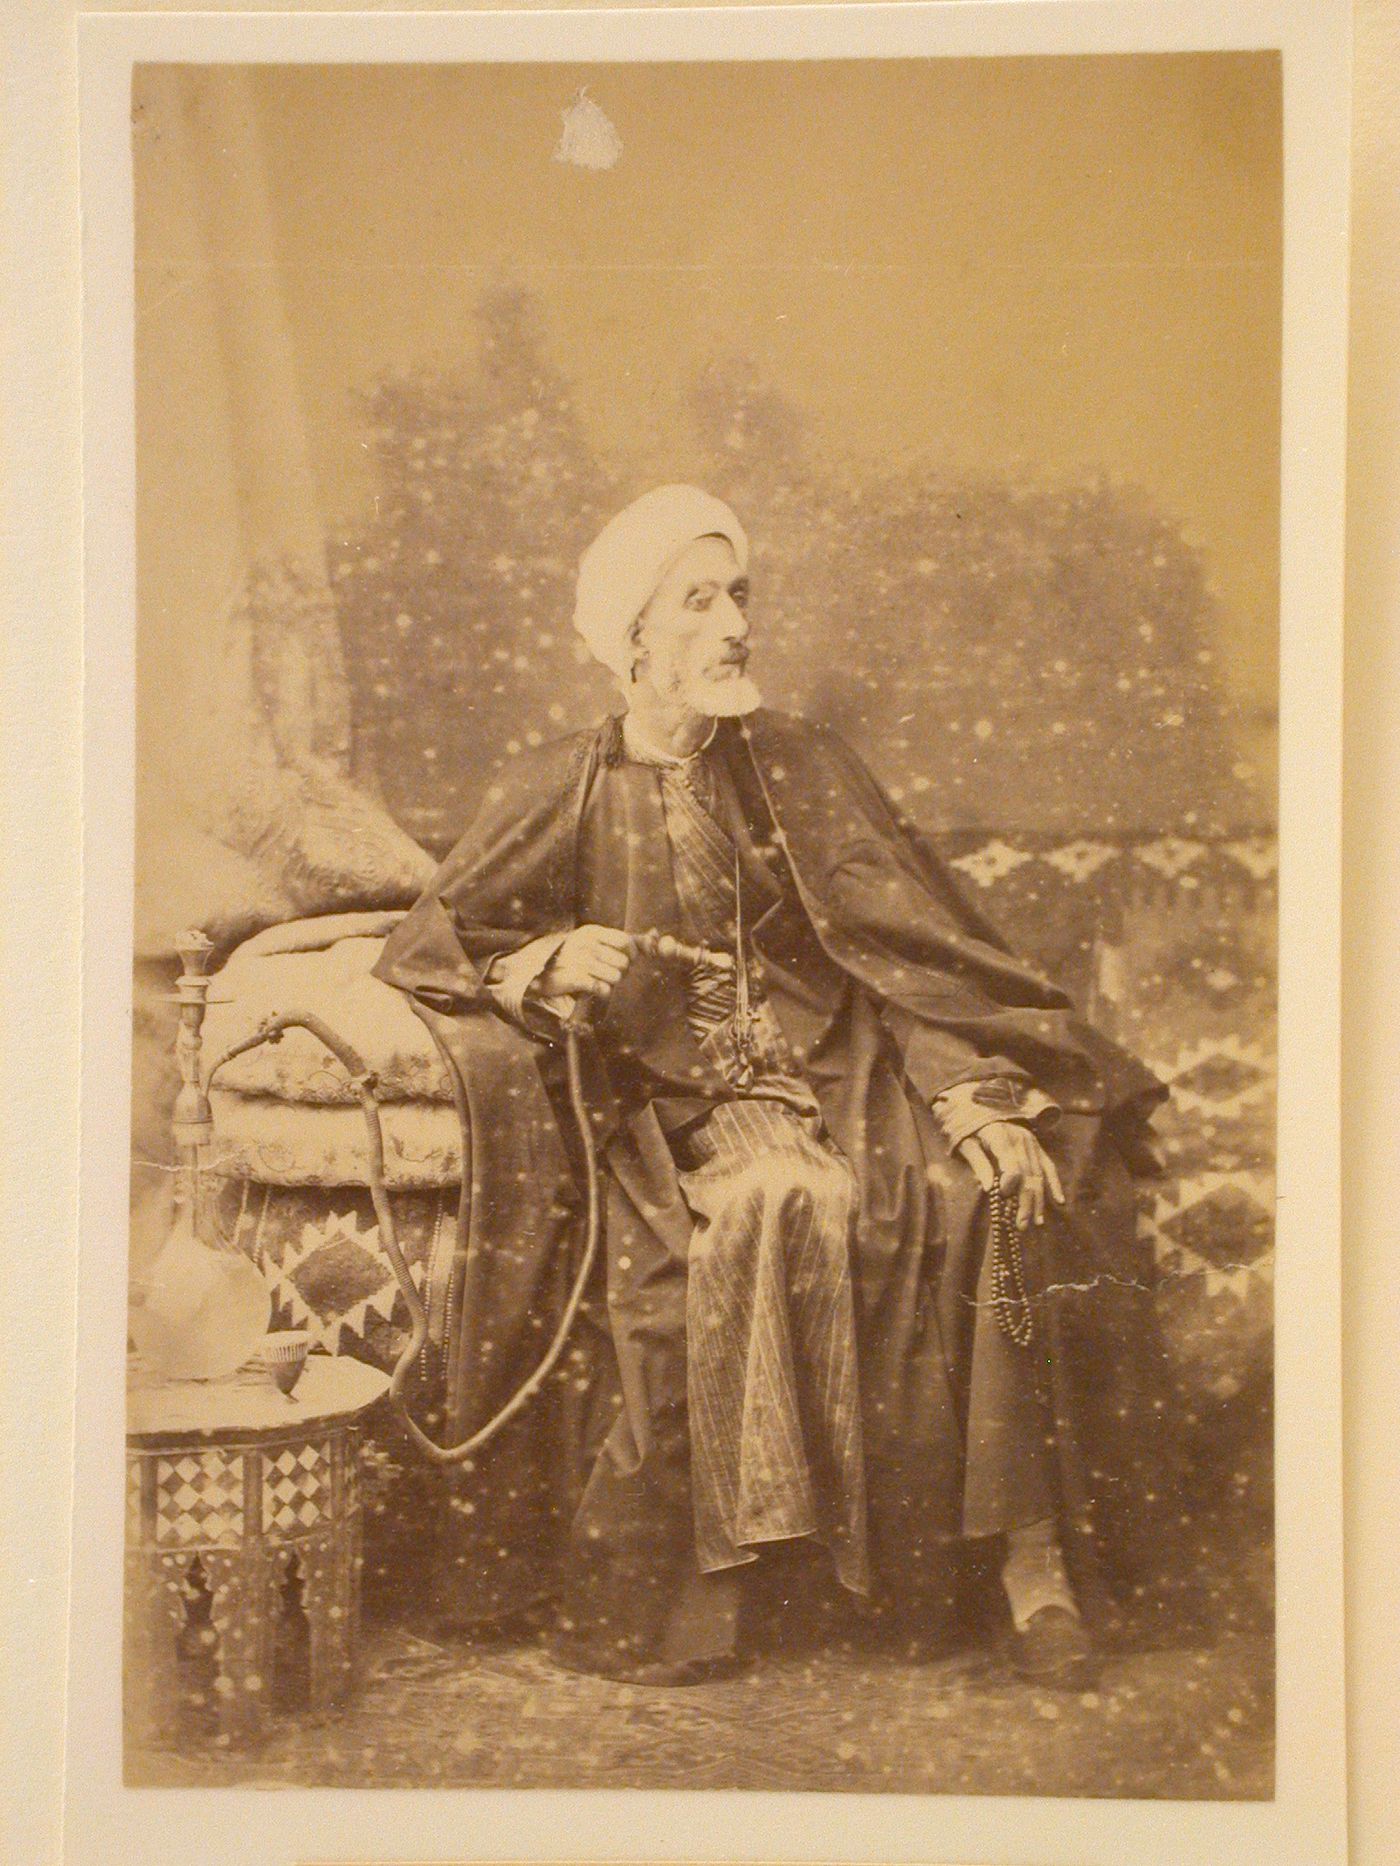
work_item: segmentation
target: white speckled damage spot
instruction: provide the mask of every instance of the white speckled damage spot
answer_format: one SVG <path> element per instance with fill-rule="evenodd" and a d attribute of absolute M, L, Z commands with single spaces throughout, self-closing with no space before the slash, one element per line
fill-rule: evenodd
<path fill-rule="evenodd" d="M 613 124 L 606 114 L 587 94 L 587 87 L 582 87 L 572 103 L 561 112 L 563 127 L 554 155 L 555 160 L 591 170 L 605 170 L 614 167 L 622 152 L 622 142 Z"/>

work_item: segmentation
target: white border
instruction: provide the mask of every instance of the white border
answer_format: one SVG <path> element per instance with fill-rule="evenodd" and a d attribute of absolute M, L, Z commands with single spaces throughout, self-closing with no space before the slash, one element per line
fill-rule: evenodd
<path fill-rule="evenodd" d="M 93 15 L 80 20 L 84 242 L 87 675 L 82 1205 L 67 1853 L 72 1866 L 327 1860 L 636 1858 L 985 1861 L 1330 1866 L 1345 1859 L 1341 1585 L 1338 1155 L 1339 799 L 1343 516 L 1348 34 L 1344 0 L 1270 4 L 1052 4 L 943 5 L 487 14 Z M 616 1791 L 129 1791 L 121 1788 L 118 1689 L 130 983 L 134 566 L 129 71 L 136 60 L 314 61 L 605 60 L 1261 49 L 1284 51 L 1286 146 L 1283 545 L 1280 1209 L 1278 1271 L 1280 1733 L 1278 1795 L 1273 1804 L 1117 1802 Z"/>

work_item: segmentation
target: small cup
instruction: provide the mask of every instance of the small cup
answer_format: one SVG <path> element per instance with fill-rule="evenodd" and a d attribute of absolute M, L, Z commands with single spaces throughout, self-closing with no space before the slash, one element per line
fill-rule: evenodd
<path fill-rule="evenodd" d="M 265 1337 L 260 1352 L 260 1358 L 275 1383 L 284 1394 L 291 1395 L 300 1378 L 305 1365 L 309 1347 L 309 1336 L 304 1330 L 270 1331 Z"/>

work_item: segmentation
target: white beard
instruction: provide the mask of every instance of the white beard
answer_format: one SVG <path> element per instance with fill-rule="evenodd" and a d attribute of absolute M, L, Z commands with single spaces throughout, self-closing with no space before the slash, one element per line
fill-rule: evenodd
<path fill-rule="evenodd" d="M 762 705 L 762 696 L 754 681 L 745 673 L 736 673 L 717 680 L 702 674 L 685 680 L 680 684 L 678 696 L 686 705 L 706 717 L 739 717 L 749 714 Z"/>

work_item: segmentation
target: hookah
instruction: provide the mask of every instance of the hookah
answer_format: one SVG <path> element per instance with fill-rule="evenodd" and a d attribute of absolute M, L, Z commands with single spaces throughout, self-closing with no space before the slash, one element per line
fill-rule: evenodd
<path fill-rule="evenodd" d="M 253 1261 L 239 1248 L 213 1248 L 203 1239 L 208 1230 L 202 1164 L 213 1135 L 211 1107 L 200 1070 L 201 1032 L 208 1002 L 211 943 L 201 931 L 183 933 L 176 945 L 183 967 L 173 997 L 180 1010 L 175 1050 L 181 1079 L 171 1119 L 176 1158 L 173 1225 L 148 1277 L 134 1289 L 130 1336 L 147 1370 L 163 1380 L 211 1380 L 230 1377 L 254 1353 L 266 1333 L 272 1310 L 272 1294 Z"/>
<path fill-rule="evenodd" d="M 215 1379 L 230 1376 L 257 1351 L 271 1316 L 271 1293 L 252 1261 L 240 1249 L 213 1249 L 199 1238 L 202 1211 L 201 1162 L 214 1133 L 209 1091 L 217 1074 L 238 1056 L 265 1044 L 276 1044 L 290 1028 L 305 1029 L 342 1065 L 360 1106 L 366 1130 L 369 1189 L 383 1248 L 408 1313 L 411 1334 L 392 1371 L 388 1396 L 416 1448 L 432 1465 L 455 1466 L 472 1457 L 527 1405 L 556 1368 L 575 1322 L 597 1259 L 601 1230 L 601 1189 L 595 1141 L 582 1086 L 580 1044 L 591 1023 L 592 1000 L 582 999 L 564 1024 L 567 1093 L 584 1169 L 586 1211 L 583 1250 L 555 1331 L 538 1364 L 497 1412 L 467 1438 L 453 1445 L 438 1445 L 411 1416 L 404 1394 L 429 1335 L 428 1312 L 401 1248 L 385 1181 L 384 1142 L 375 1075 L 353 1047 L 313 1012 L 295 1010 L 266 1017 L 253 1033 L 226 1048 L 205 1072 L 201 1065 L 201 1031 L 208 999 L 211 942 L 198 932 L 184 935 L 177 947 L 184 965 L 175 996 L 181 1012 L 177 1051 L 182 1080 L 172 1122 L 179 1158 L 175 1225 L 132 1318 L 131 1334 L 144 1358 L 164 1377 Z M 734 955 L 691 944 L 652 929 L 635 936 L 638 950 L 662 965 L 735 971 Z"/>

